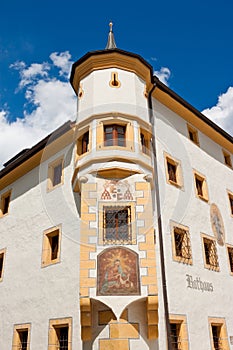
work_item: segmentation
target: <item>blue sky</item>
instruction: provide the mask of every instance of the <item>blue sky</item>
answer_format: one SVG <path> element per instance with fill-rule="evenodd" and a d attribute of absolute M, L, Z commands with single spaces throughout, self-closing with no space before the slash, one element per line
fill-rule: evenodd
<path fill-rule="evenodd" d="M 75 98 L 68 81 L 70 65 L 88 51 L 104 49 L 107 39 L 109 21 L 112 20 L 114 24 L 113 28 L 118 48 L 139 54 L 149 62 L 160 77 L 172 89 L 199 110 L 203 112 L 232 135 L 233 133 L 233 23 L 232 19 L 233 7 L 233 0 L 213 1 L 157 1 L 138 2 L 132 1 L 94 1 L 85 2 L 69 0 L 64 1 L 44 0 L 39 2 L 10 0 L 1 2 L 0 19 L 0 147 L 4 150 L 0 157 L 0 164 L 25 147 L 29 147 L 56 127 L 74 116 L 75 108 Z M 9 138 L 15 142 L 6 148 L 6 141 L 9 145 Z"/>

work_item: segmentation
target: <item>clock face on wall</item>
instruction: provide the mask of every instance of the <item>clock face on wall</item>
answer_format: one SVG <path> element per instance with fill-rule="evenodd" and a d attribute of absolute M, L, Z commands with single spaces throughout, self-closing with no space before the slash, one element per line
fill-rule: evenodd
<path fill-rule="evenodd" d="M 216 204 L 212 203 L 210 207 L 210 218 L 213 232 L 217 240 L 217 243 L 220 245 L 224 245 L 225 241 L 225 233 L 223 221 L 220 211 Z"/>

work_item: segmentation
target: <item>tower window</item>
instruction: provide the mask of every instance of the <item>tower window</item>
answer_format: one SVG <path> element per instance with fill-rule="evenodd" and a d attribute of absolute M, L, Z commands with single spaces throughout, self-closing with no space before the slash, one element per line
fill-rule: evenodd
<path fill-rule="evenodd" d="M 120 243 L 129 243 L 132 241 L 131 224 L 131 206 L 122 207 L 114 206 L 104 206 L 103 208 L 104 242 L 105 244 Z"/>
<path fill-rule="evenodd" d="M 114 87 L 119 88 L 121 84 L 118 78 L 118 73 L 116 72 L 112 72 L 111 75 L 111 79 L 109 83 L 111 87 Z"/>
<path fill-rule="evenodd" d="M 84 134 L 82 137 L 82 154 L 87 152 L 88 151 L 89 139 L 89 131 L 85 133 Z"/>
<path fill-rule="evenodd" d="M 117 125 L 105 125 L 104 128 L 104 145 L 107 146 L 118 146 L 125 147 L 125 126 Z"/>
<path fill-rule="evenodd" d="M 141 129 L 140 130 L 140 138 L 141 150 L 144 154 L 148 154 L 149 156 L 150 150 L 150 145 L 151 135 L 148 131 Z"/>

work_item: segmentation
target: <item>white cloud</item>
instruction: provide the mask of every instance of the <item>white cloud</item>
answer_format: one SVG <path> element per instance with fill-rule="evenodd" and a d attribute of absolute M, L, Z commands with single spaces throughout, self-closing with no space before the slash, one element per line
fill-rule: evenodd
<path fill-rule="evenodd" d="M 60 68 L 59 75 L 62 76 L 67 76 L 69 75 L 72 62 L 70 61 L 71 57 L 71 56 L 68 51 L 64 51 L 66 52 L 59 53 L 55 52 L 50 55 L 50 58 L 55 66 L 59 68 Z"/>
<path fill-rule="evenodd" d="M 212 107 L 204 110 L 201 112 L 225 130 L 230 134 L 233 135 L 233 87 L 229 87 L 227 91 L 219 96 L 218 99 L 217 105 Z"/>
<path fill-rule="evenodd" d="M 18 70 L 20 78 L 19 85 L 19 90 L 24 90 L 26 102 L 22 114 L 22 118 L 18 118 L 13 122 L 9 122 L 9 113 L 6 108 L 0 109 L 0 169 L 3 163 L 25 148 L 29 148 L 67 121 L 75 119 L 76 98 L 68 81 L 62 81 L 55 76 L 51 76 L 51 72 L 50 68 L 55 68 L 46 62 L 41 64 L 35 63 L 28 66 L 23 62 L 17 62 L 10 67 Z M 67 63 L 70 58 L 69 52 L 58 54 L 51 54 L 56 61 L 56 65 L 63 73 L 67 72 Z"/>
<path fill-rule="evenodd" d="M 48 71 L 50 68 L 48 64 L 49 63 L 44 63 L 40 64 L 36 63 L 31 64 L 28 68 L 24 62 L 20 61 L 15 63 L 10 66 L 10 68 L 13 68 L 20 71 L 20 80 L 19 87 L 20 89 L 32 83 L 36 78 L 40 77 L 44 77 L 44 78 L 48 76 Z"/>
<path fill-rule="evenodd" d="M 161 82 L 168 86 L 168 81 L 170 77 L 171 73 L 170 69 L 166 67 L 161 67 L 159 71 L 155 71 L 154 73 Z"/>

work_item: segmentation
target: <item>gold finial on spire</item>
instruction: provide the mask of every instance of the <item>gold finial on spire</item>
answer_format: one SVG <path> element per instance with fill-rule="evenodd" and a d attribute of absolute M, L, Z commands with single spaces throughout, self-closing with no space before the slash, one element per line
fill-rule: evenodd
<path fill-rule="evenodd" d="M 110 30 L 111 33 L 112 31 L 113 24 L 111 20 L 109 24 Z"/>

